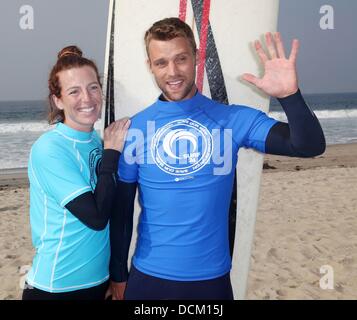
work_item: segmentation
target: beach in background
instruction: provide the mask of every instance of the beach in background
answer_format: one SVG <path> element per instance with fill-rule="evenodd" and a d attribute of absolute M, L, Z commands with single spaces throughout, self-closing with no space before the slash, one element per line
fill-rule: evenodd
<path fill-rule="evenodd" d="M 257 218 L 248 284 L 247 299 L 357 299 L 357 160 L 357 144 L 329 145 L 324 155 L 311 159 L 298 159 L 275 156 L 265 156 Z M 21 287 L 24 280 L 24 274 L 28 269 L 34 252 L 31 243 L 28 208 L 29 204 L 28 184 L 25 170 L 0 170 L 0 212 L 2 216 L 0 223 L 0 299 L 21 299 Z M 320 282 L 324 275 L 322 266 L 331 266 L 333 273 L 333 290 L 320 286 Z"/>
<path fill-rule="evenodd" d="M 324 154 L 313 159 L 303 159 L 266 155 L 261 184 L 260 194 L 248 287 L 247 299 L 357 299 L 357 144 L 330 145 Z M 326 283 L 328 276 L 331 283 Z M 333 288 L 329 288 L 332 283 Z"/>

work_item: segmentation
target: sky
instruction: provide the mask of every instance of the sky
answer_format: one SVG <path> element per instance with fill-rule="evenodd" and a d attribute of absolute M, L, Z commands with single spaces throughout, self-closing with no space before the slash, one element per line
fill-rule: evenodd
<path fill-rule="evenodd" d="M 300 47 L 298 59 L 298 71 L 299 79 L 303 92 L 316 93 L 357 92 L 357 0 L 280 0 L 280 9 L 278 23 L 278 28 L 286 40 L 297 38 L 300 40 Z M 320 13 L 320 8 L 325 5 L 329 5 L 333 8 L 334 14 L 334 29 L 328 29 L 324 30 L 320 28 L 320 21 L 325 15 Z"/>
<path fill-rule="evenodd" d="M 76 44 L 91 58 L 96 62 L 101 73 L 103 73 L 107 23 L 109 0 L 0 0 L 0 101 L 17 100 L 45 100 L 47 93 L 47 79 L 50 69 L 56 60 L 57 52 L 63 47 L 70 44 Z M 290 43 L 293 38 L 298 38 L 301 43 L 298 59 L 298 71 L 300 87 L 304 93 L 318 93 L 357 92 L 357 64 L 356 60 L 357 44 L 357 0 L 280 0 L 278 27 L 286 43 Z M 320 13 L 320 8 L 325 5 L 330 5 L 333 10 L 333 27 L 331 23 L 332 19 L 327 21 L 333 29 L 321 30 L 320 20 L 324 18 L 326 13 Z M 33 21 L 26 20 L 28 11 L 22 11 L 25 5 L 29 5 L 33 10 Z M 26 29 L 33 23 L 33 29 Z"/>

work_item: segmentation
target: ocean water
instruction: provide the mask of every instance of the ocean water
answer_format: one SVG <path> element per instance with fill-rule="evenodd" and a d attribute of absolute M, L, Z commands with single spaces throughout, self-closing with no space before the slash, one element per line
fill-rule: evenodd
<path fill-rule="evenodd" d="M 353 93 L 344 93 L 322 94 L 304 94 L 304 99 L 317 116 L 320 122 L 324 132 L 327 144 L 340 144 L 357 143 L 357 92 Z M 286 122 L 286 117 L 279 103 L 276 99 L 271 99 L 269 115 L 278 120 Z"/>
<path fill-rule="evenodd" d="M 42 101 L 11 101 L 13 102 L 0 101 L 0 169 L 26 167 L 31 146 L 36 139 L 43 133 L 51 128 L 46 121 L 47 107 L 46 102 Z M 357 142 L 357 93 L 344 93 L 340 94 L 322 94 L 304 95 L 307 102 L 319 119 L 325 134 L 327 144 L 343 144 Z M 272 98 L 269 115 L 278 120 L 282 121 L 286 121 L 286 117 L 279 104 L 275 99 Z M 98 129 L 102 126 L 99 120 L 95 127 Z"/>

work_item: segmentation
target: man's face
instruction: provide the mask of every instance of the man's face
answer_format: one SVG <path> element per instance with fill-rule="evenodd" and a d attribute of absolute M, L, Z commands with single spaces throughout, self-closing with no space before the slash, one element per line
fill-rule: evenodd
<path fill-rule="evenodd" d="M 148 63 L 158 86 L 161 90 L 168 101 L 176 101 L 185 100 L 193 97 L 196 91 L 195 78 L 195 74 L 196 58 L 189 43 L 189 41 L 182 37 L 178 37 L 171 40 L 165 41 L 156 40 L 152 39 L 149 44 L 148 49 Z"/>

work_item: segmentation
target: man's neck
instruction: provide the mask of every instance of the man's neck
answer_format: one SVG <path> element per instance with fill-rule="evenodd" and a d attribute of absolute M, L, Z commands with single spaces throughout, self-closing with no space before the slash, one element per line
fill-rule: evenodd
<path fill-rule="evenodd" d="M 160 97 L 159 95 L 159 100 L 162 101 L 167 102 L 171 102 L 171 101 L 167 99 L 163 93 L 161 93 Z M 194 93 L 193 97 L 197 94 L 198 90 L 196 87 L 195 95 Z M 178 100 L 180 101 L 176 101 L 179 102 L 184 100 Z"/>

